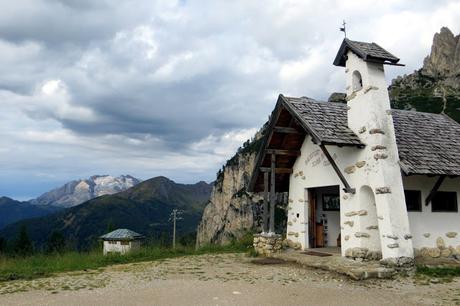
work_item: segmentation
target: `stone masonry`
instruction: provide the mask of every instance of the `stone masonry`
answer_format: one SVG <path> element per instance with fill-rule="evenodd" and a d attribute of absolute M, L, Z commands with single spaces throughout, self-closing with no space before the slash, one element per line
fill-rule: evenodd
<path fill-rule="evenodd" d="M 266 256 L 270 256 L 275 253 L 280 253 L 283 247 L 283 240 L 282 235 L 274 234 L 267 234 L 261 233 L 263 234 L 255 234 L 253 244 L 255 250 L 258 254 Z"/>

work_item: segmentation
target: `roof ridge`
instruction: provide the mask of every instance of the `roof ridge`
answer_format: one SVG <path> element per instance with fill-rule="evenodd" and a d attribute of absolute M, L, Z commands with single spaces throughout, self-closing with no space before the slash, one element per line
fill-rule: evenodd
<path fill-rule="evenodd" d="M 442 113 L 438 113 L 426 112 L 413 110 L 401 109 L 396 109 L 392 108 L 391 111 L 404 112 L 416 113 L 423 114 L 433 115 L 440 116 L 444 115 L 453 120 L 453 119 L 446 115 Z M 454 121 L 456 122 L 455 119 Z"/>
<path fill-rule="evenodd" d="M 449 120 L 455 123 L 455 124 L 460 126 L 460 123 L 455 120 L 446 114 L 444 113 L 440 113 L 441 116 L 445 117 Z"/>

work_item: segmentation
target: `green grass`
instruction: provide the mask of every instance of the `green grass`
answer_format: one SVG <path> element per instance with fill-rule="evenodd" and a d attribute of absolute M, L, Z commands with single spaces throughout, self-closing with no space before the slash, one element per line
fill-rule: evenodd
<path fill-rule="evenodd" d="M 68 252 L 61 255 L 57 254 L 48 255 L 44 254 L 38 254 L 27 257 L 18 257 L 0 256 L 0 282 L 19 279 L 32 279 L 50 276 L 56 273 L 65 272 L 97 269 L 111 265 L 155 260 L 192 255 L 197 255 L 213 253 L 224 253 L 245 252 L 250 249 L 247 241 L 238 241 L 225 246 L 209 245 L 196 250 L 191 247 L 177 247 L 176 250 L 169 248 L 154 246 L 144 246 L 141 250 L 124 255 L 113 255 L 103 256 L 101 250 L 96 250 L 89 252 L 82 253 L 76 252 Z"/>
<path fill-rule="evenodd" d="M 459 277 L 460 275 L 460 267 L 436 267 L 417 266 L 417 274 L 421 275 L 425 275 L 431 277 L 442 278 Z"/>

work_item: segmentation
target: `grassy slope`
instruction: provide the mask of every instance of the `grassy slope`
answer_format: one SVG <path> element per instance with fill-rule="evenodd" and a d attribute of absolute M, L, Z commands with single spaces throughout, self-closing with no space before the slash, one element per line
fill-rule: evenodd
<path fill-rule="evenodd" d="M 244 252 L 252 249 L 252 234 L 248 234 L 241 240 L 226 246 L 209 245 L 196 250 L 192 247 L 185 247 L 181 246 L 174 250 L 170 248 L 163 248 L 155 246 L 150 246 L 144 247 L 139 251 L 124 255 L 117 255 L 103 256 L 100 249 L 94 250 L 90 252 L 68 252 L 61 255 L 57 254 L 47 255 L 43 254 L 27 257 L 12 257 L 0 256 L 0 281 L 6 281 L 18 279 L 31 279 L 50 276 L 56 273 L 100 268 L 115 264 L 120 264 L 145 261 L 149 261 L 182 256 L 197 255 L 208 253 Z"/>

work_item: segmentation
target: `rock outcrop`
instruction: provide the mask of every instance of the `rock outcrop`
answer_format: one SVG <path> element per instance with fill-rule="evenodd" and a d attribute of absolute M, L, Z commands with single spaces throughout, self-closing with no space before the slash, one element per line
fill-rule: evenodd
<path fill-rule="evenodd" d="M 198 246 L 210 243 L 217 244 L 224 244 L 242 235 L 248 230 L 260 226 L 260 213 L 262 197 L 256 194 L 251 194 L 246 191 L 254 165 L 256 156 L 256 148 L 248 149 L 244 148 L 231 159 L 227 163 L 218 173 L 211 195 L 209 202 L 204 210 L 202 218 L 197 230 L 197 244 Z M 257 146 L 261 136 L 259 133 L 253 141 L 253 146 Z"/>
<path fill-rule="evenodd" d="M 425 58 L 422 73 L 429 76 L 436 77 L 456 77 L 460 76 L 460 35 L 455 36 L 447 27 L 442 27 L 439 33 L 434 34 L 433 43 L 431 50 L 431 54 Z M 457 82 L 456 86 L 460 86 Z"/>
<path fill-rule="evenodd" d="M 426 57 L 422 68 L 409 75 L 400 76 L 393 80 L 389 90 L 390 98 L 393 108 L 436 113 L 444 113 L 448 115 L 458 122 L 460 121 L 460 35 L 455 36 L 448 28 L 443 27 L 440 32 L 434 35 L 433 42 L 430 55 Z"/>
<path fill-rule="evenodd" d="M 260 231 L 262 225 L 263 203 L 263 194 L 255 194 L 247 192 L 247 188 L 249 183 L 254 166 L 257 153 L 260 146 L 263 134 L 264 128 L 255 135 L 253 140 L 245 143 L 217 174 L 217 178 L 214 184 L 210 199 L 203 213 L 202 219 L 197 230 L 197 246 L 201 246 L 207 244 L 225 244 L 239 238 L 249 231 Z M 283 194 L 277 194 L 277 216 L 283 213 L 283 208 L 287 202 L 287 195 Z M 280 230 L 287 228 L 278 222 Z"/>

